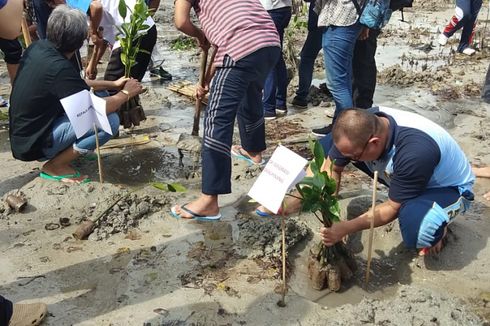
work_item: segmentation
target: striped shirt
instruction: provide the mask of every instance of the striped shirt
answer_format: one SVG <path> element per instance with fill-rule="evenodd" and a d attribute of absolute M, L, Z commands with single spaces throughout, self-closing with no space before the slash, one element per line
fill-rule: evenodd
<path fill-rule="evenodd" d="M 275 46 L 280 47 L 280 40 L 275 26 L 268 12 L 264 9 L 259 0 L 186 0 L 191 3 L 197 15 L 204 33 L 212 45 L 216 46 L 218 50 L 215 57 L 214 64 L 217 66 L 222 66 L 225 55 L 230 56 L 233 61 L 237 61 L 258 50 L 265 47 Z"/>

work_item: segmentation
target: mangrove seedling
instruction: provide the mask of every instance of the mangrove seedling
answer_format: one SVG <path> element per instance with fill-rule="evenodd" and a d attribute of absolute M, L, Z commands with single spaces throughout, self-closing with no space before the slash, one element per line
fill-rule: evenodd
<path fill-rule="evenodd" d="M 323 226 L 330 227 L 340 219 L 340 206 L 336 194 L 336 181 L 331 177 L 333 165 L 330 168 L 330 174 L 326 171 L 321 170 L 325 160 L 325 154 L 321 144 L 317 141 L 310 140 L 310 149 L 313 155 L 313 159 L 309 162 L 309 166 L 312 172 L 312 176 L 305 177 L 296 187 L 300 195 L 302 203 L 301 212 L 310 212 L 314 214 Z M 308 266 L 308 271 L 309 277 L 312 282 L 312 287 L 318 290 L 328 287 L 331 291 L 337 291 L 340 289 L 341 281 L 351 278 L 356 267 L 355 262 L 342 241 L 329 248 L 321 242 L 310 250 L 310 254 Z"/>
<path fill-rule="evenodd" d="M 148 51 L 140 48 L 141 39 L 147 32 L 150 26 L 146 23 L 151 14 L 144 0 L 137 0 L 133 8 L 129 7 L 124 0 L 120 0 L 118 8 L 119 14 L 126 21 L 116 28 L 118 28 L 119 34 L 117 38 L 121 46 L 121 61 L 125 69 L 125 77 L 131 77 L 131 68 L 136 65 L 138 53 L 145 53 L 151 55 Z M 138 126 L 141 120 L 145 120 L 146 118 L 140 102 L 139 96 L 135 96 L 128 101 L 119 111 L 121 123 L 125 128 L 129 128 L 133 125 Z M 125 19 L 130 12 L 129 21 Z"/>

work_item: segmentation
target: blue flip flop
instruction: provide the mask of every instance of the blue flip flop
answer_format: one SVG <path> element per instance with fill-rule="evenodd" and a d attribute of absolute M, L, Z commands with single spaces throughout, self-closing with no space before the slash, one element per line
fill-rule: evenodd
<path fill-rule="evenodd" d="M 187 203 L 183 205 L 182 204 L 181 209 L 186 212 L 192 216 L 192 218 L 183 218 L 184 219 L 202 221 L 208 222 L 217 221 L 221 219 L 222 215 L 219 213 L 216 215 L 201 215 L 196 213 L 185 207 L 188 203 Z M 182 218 L 175 210 L 175 206 L 171 208 L 171 214 L 174 218 L 178 219 Z"/>
<path fill-rule="evenodd" d="M 258 209 L 255 210 L 256 215 L 260 216 L 261 217 L 271 217 L 274 216 L 266 212 L 262 211 Z"/>
<path fill-rule="evenodd" d="M 266 162 L 264 159 L 259 163 L 254 162 L 250 157 L 241 151 L 241 147 L 237 150 L 239 151 L 235 151 L 233 147 L 232 147 L 230 151 L 232 156 L 235 158 L 246 161 L 248 163 L 251 165 L 255 165 L 262 166 L 266 164 Z"/>

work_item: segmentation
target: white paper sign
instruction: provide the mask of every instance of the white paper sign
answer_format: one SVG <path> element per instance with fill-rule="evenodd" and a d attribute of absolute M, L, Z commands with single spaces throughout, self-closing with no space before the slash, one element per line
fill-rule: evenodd
<path fill-rule="evenodd" d="M 112 135 L 112 131 L 106 114 L 106 101 L 103 99 L 91 93 L 87 90 L 83 90 L 60 100 L 60 101 L 71 123 L 77 138 L 79 138 L 86 134 L 86 132 L 93 128 L 94 123 L 99 128 Z"/>
<path fill-rule="evenodd" d="M 250 190 L 247 194 L 276 215 L 280 208 L 285 195 L 294 186 L 305 177 L 306 173 L 304 168 L 307 163 L 307 160 L 285 147 L 280 145 L 275 151 L 262 172 Z"/>

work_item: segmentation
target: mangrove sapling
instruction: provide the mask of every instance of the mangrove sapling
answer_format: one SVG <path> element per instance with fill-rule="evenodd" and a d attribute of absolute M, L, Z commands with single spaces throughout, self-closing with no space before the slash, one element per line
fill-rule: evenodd
<path fill-rule="evenodd" d="M 137 64 L 136 60 L 138 53 L 145 53 L 151 55 L 148 51 L 140 48 L 141 39 L 147 32 L 150 26 L 146 23 L 151 14 L 144 0 L 137 0 L 133 8 L 128 7 L 125 0 L 120 0 L 118 10 L 121 17 L 125 19 L 129 10 L 130 14 L 129 22 L 125 22 L 117 27 L 120 33 L 117 38 L 121 46 L 121 61 L 125 68 L 125 77 L 131 77 L 131 68 Z M 140 102 L 139 96 L 135 96 L 127 101 L 121 108 L 119 112 L 121 123 L 125 128 L 130 128 L 132 125 L 139 126 L 140 121 L 145 120 L 146 117 Z"/>
<path fill-rule="evenodd" d="M 336 197 L 336 181 L 331 177 L 333 165 L 330 168 L 330 175 L 325 171 L 321 171 L 325 158 L 323 149 L 319 142 L 310 140 L 310 148 L 314 158 L 309 162 L 309 166 L 312 172 L 312 176 L 306 177 L 296 186 L 302 201 L 301 211 L 306 212 L 312 212 L 324 227 L 330 227 L 340 219 L 340 208 L 339 203 Z M 318 290 L 328 287 L 331 291 L 337 291 L 340 289 L 341 281 L 351 278 L 356 267 L 355 262 L 342 241 L 329 248 L 321 242 L 310 250 L 310 254 L 308 266 L 308 271 L 309 277 L 312 282 L 312 287 Z"/>

